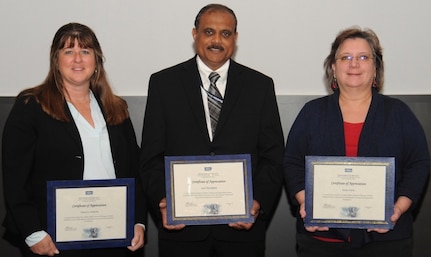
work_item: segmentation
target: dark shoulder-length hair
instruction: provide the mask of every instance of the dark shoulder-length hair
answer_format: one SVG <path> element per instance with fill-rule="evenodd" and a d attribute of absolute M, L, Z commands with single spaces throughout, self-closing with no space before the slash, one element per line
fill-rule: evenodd
<path fill-rule="evenodd" d="M 21 92 L 17 97 L 34 97 L 37 102 L 41 104 L 43 110 L 48 114 L 55 119 L 66 122 L 70 121 L 65 109 L 66 96 L 67 92 L 64 88 L 63 78 L 59 70 L 58 63 L 58 57 L 60 50 L 66 47 L 74 47 L 75 39 L 82 48 L 93 49 L 95 54 L 96 68 L 90 82 L 90 89 L 101 101 L 106 121 L 110 125 L 116 125 L 122 122 L 129 117 L 128 109 L 126 101 L 114 94 L 106 76 L 106 72 L 103 65 L 104 61 L 103 52 L 94 32 L 87 26 L 77 23 L 69 23 L 59 28 L 53 39 L 50 52 L 50 68 L 48 74 L 43 83 L 35 87 L 27 89 Z"/>
<path fill-rule="evenodd" d="M 375 65 L 376 69 L 376 75 L 374 88 L 378 91 L 382 89 L 384 82 L 384 65 L 382 52 L 382 48 L 379 40 L 375 32 L 368 28 L 362 29 L 356 26 L 341 31 L 337 36 L 332 44 L 330 53 L 327 57 L 324 62 L 325 76 L 326 85 L 335 90 L 332 86 L 335 81 L 332 66 L 335 62 L 337 53 L 340 46 L 345 40 L 350 39 L 361 38 L 367 41 L 371 49 L 373 57 L 373 61 Z"/>

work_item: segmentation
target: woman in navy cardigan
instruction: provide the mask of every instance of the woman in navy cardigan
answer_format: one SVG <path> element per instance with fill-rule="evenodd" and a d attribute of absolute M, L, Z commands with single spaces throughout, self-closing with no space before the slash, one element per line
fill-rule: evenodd
<path fill-rule="evenodd" d="M 298 205 L 297 222 L 297 234 L 298 256 L 303 257 L 336 256 L 394 256 L 411 257 L 413 248 L 412 229 L 413 218 L 412 211 L 421 198 L 430 170 L 430 159 L 425 135 L 420 123 L 406 104 L 397 99 L 386 96 L 379 93 L 383 85 L 383 73 L 384 69 L 381 46 L 375 33 L 369 29 L 351 28 L 340 32 L 333 43 L 331 51 L 324 63 L 327 82 L 334 92 L 333 94 L 308 102 L 299 113 L 290 131 L 287 141 L 284 159 L 284 171 L 287 188 L 292 201 Z M 339 229 L 324 227 L 305 227 L 303 220 L 308 213 L 305 207 L 305 165 L 304 160 L 307 155 L 329 156 L 395 157 L 395 202 L 391 220 L 394 224 L 393 230 L 379 229 Z"/>
<path fill-rule="evenodd" d="M 82 180 L 128 178 L 136 178 L 138 169 L 138 155 L 139 149 L 125 101 L 113 93 L 107 80 L 103 64 L 103 53 L 94 32 L 86 26 L 78 23 L 70 23 L 61 27 L 55 35 L 51 46 L 50 63 L 50 70 L 45 81 L 40 85 L 23 91 L 19 94 L 6 122 L 3 134 L 2 145 L 3 178 L 7 213 L 4 223 L 8 236 L 21 250 L 24 256 L 34 256 L 38 255 L 51 256 L 58 254 L 62 256 L 124 256 L 130 251 L 136 251 L 144 245 L 145 206 L 142 198 L 141 183 L 136 181 L 136 209 L 134 235 L 128 250 L 123 248 L 80 250 L 58 250 L 54 241 L 47 232 L 47 195 L 46 182 L 53 180 Z"/>

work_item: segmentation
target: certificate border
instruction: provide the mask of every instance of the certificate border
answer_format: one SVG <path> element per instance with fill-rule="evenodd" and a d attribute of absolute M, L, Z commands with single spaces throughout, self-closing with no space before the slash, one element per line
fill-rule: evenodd
<path fill-rule="evenodd" d="M 369 228 L 392 229 L 394 225 L 390 219 L 394 209 L 395 170 L 395 157 L 356 157 L 334 156 L 306 156 L 305 159 L 306 174 L 305 183 L 305 206 L 307 214 L 304 222 L 306 226 L 323 226 L 333 228 L 347 228 L 364 229 Z M 384 220 L 369 220 L 321 219 L 316 219 L 312 216 L 313 212 L 313 198 L 314 168 L 315 165 L 323 165 L 321 164 L 336 165 L 361 165 L 386 166 L 386 179 L 385 202 L 385 216 Z"/>
<path fill-rule="evenodd" d="M 70 180 L 48 181 L 47 184 L 47 231 L 52 238 L 57 248 L 61 250 L 74 249 L 105 248 L 124 247 L 129 246 L 133 237 L 134 229 L 135 191 L 135 182 L 134 178 L 119 178 L 121 179 L 98 180 Z M 75 241 L 65 242 L 56 242 L 56 193 L 55 195 L 56 189 L 63 188 L 74 188 L 97 187 L 113 187 L 116 186 L 127 186 L 126 221 L 126 238 L 116 239 L 92 240 Z"/>
<path fill-rule="evenodd" d="M 251 169 L 251 158 L 250 154 L 235 154 L 233 155 L 213 155 L 191 156 L 165 156 L 165 170 L 167 213 L 167 222 L 171 225 L 181 224 L 190 225 L 201 225 L 226 224 L 236 222 L 254 223 L 254 219 L 250 212 L 253 204 L 252 174 Z M 243 162 L 244 172 L 244 182 L 246 213 L 243 215 L 228 215 L 206 216 L 178 217 L 175 216 L 175 197 L 172 190 L 174 185 L 173 172 L 172 168 L 174 164 L 185 163 L 206 163 L 229 162 L 227 161 Z"/>

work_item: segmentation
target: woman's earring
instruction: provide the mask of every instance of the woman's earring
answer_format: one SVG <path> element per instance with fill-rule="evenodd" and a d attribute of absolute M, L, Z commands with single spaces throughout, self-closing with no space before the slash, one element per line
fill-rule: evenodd
<path fill-rule="evenodd" d="M 375 76 L 372 84 L 373 89 L 374 88 L 377 88 L 377 83 L 376 78 Z"/>
<path fill-rule="evenodd" d="M 337 80 L 335 77 L 331 86 L 332 90 L 334 91 L 338 89 L 338 85 Z"/>

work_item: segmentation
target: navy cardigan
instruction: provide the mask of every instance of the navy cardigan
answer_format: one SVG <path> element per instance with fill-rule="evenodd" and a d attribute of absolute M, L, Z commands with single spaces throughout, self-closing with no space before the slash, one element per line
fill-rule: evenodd
<path fill-rule="evenodd" d="M 306 233 L 313 235 L 345 240 L 349 237 L 352 245 L 360 246 L 368 242 L 386 240 L 396 240 L 411 237 L 413 219 L 412 210 L 421 198 L 430 170 L 430 156 L 428 150 L 427 141 L 422 126 L 407 105 L 398 99 L 382 95 L 373 90 L 372 100 L 360 137 L 358 147 L 358 156 L 369 157 L 395 157 L 395 200 L 400 196 L 406 196 L 413 201 L 412 207 L 400 217 L 393 230 L 383 234 L 357 229 L 331 229 L 326 232 L 317 232 L 313 233 L 307 232 L 304 228 L 303 220 L 297 214 L 297 233 Z M 345 156 L 345 146 L 343 120 L 338 102 L 339 92 L 308 102 L 299 113 L 290 131 L 287 141 L 284 159 L 284 172 L 287 189 L 293 203 L 297 203 L 294 195 L 305 188 L 305 168 L 304 159 L 305 155 L 330 156 Z"/>

